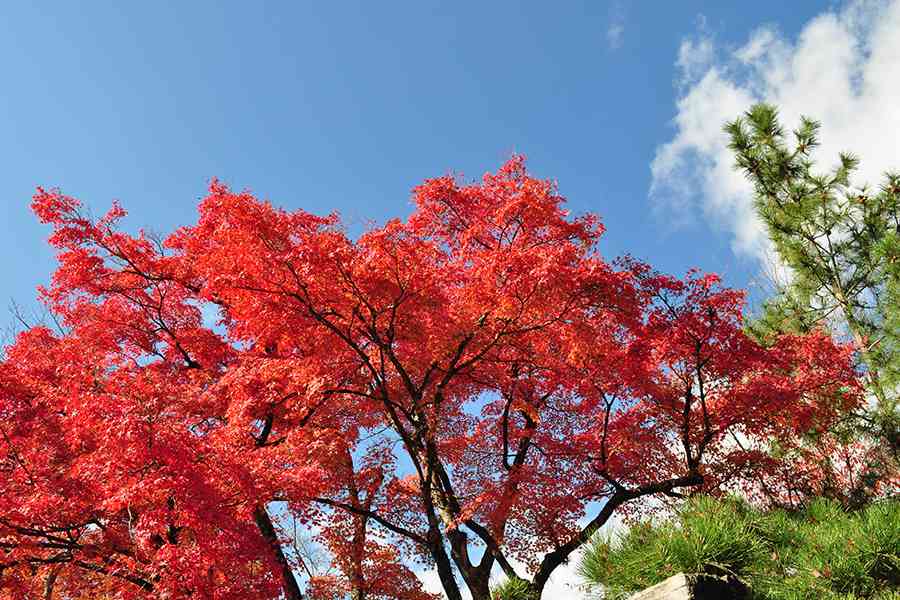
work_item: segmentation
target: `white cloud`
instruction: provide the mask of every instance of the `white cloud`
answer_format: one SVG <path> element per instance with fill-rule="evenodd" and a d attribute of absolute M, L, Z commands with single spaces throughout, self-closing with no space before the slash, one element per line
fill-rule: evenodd
<path fill-rule="evenodd" d="M 610 49 L 614 50 L 620 48 L 624 41 L 626 13 L 625 5 L 620 1 L 616 1 L 611 5 L 610 10 L 609 24 L 606 32 L 607 42 Z"/>
<path fill-rule="evenodd" d="M 679 47 L 678 56 L 675 64 L 679 74 L 677 82 L 680 88 L 695 83 L 699 78 L 713 63 L 715 56 L 715 48 L 713 36 L 709 33 L 705 16 L 701 14 L 697 18 L 697 32 L 694 37 L 683 39 Z"/>
<path fill-rule="evenodd" d="M 425 591 L 434 594 L 440 594 L 444 592 L 436 569 L 415 571 L 416 577 L 420 580 Z M 471 596 L 464 592 L 467 600 Z"/>
<path fill-rule="evenodd" d="M 808 21 L 795 41 L 787 38 L 772 26 L 751 31 L 744 45 L 732 49 L 718 47 L 701 20 L 697 36 L 682 43 L 676 63 L 680 93 L 676 107 L 674 138 L 658 147 L 652 165 L 651 195 L 658 209 L 665 210 L 684 222 L 700 214 L 731 234 L 734 253 L 754 257 L 766 264 L 769 245 L 765 232 L 753 213 L 750 186 L 741 173 L 732 170 L 733 162 L 722 127 L 726 120 L 732 120 L 756 102 L 764 101 L 778 105 L 785 125 L 792 129 L 804 114 L 823 122 L 822 144 L 815 154 L 823 167 L 831 167 L 843 149 L 862 156 L 857 183 L 879 184 L 884 170 L 900 167 L 900 79 L 896 76 L 900 58 L 900 0 L 876 2 L 856 0 L 838 10 L 825 12 Z"/>
<path fill-rule="evenodd" d="M 625 28 L 623 23 L 619 22 L 614 22 L 607 28 L 607 41 L 611 49 L 617 49 L 622 45 Z"/>
<path fill-rule="evenodd" d="M 566 599 L 573 600 L 586 599 L 589 597 L 583 588 L 583 582 L 577 574 L 576 571 L 582 555 L 582 548 L 574 552 L 570 557 L 569 561 L 556 569 L 545 586 L 542 594 L 542 598 L 551 599 Z"/>
<path fill-rule="evenodd" d="M 711 37 L 699 36 L 693 39 L 684 39 L 679 48 L 678 58 L 676 64 L 681 74 L 681 81 L 686 84 L 693 83 L 697 78 L 699 74 L 705 72 L 714 61 L 714 43 Z"/>

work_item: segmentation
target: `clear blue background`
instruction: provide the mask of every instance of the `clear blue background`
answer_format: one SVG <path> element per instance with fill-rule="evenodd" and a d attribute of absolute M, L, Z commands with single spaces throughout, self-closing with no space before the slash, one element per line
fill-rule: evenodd
<path fill-rule="evenodd" d="M 101 215 L 115 198 L 129 211 L 128 226 L 164 233 L 191 222 L 211 176 L 240 189 L 247 188 L 281 206 L 325 213 L 338 209 L 356 232 L 367 222 L 410 213 L 410 189 L 424 178 L 454 171 L 472 179 L 498 167 L 512 152 L 526 153 L 533 173 L 557 179 L 573 210 L 599 212 L 608 228 L 602 250 L 611 256 L 627 252 L 675 274 L 694 266 L 724 273 L 729 284 L 744 286 L 755 265 L 733 258 L 727 238 L 701 222 L 680 230 L 654 215 L 647 196 L 654 148 L 671 137 L 676 95 L 674 63 L 681 40 L 696 31 L 698 13 L 721 44 L 742 44 L 755 26 L 774 22 L 791 37 L 823 4 L 780 1 L 752 3 L 645 2 L 639 3 L 567 2 L 151 2 L 7 2 L 0 5 L 0 252 L 0 327 L 14 322 L 4 306 L 12 299 L 28 308 L 53 268 L 53 253 L 45 242 L 47 234 L 27 208 L 35 186 L 59 187 Z M 624 26 L 621 47 L 610 48 L 606 30 L 616 21 Z"/>

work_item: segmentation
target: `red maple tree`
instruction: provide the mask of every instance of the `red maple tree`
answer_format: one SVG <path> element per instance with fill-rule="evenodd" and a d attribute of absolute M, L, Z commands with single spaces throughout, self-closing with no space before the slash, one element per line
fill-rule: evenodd
<path fill-rule="evenodd" d="M 61 328 L 36 327 L 19 335 L 0 365 L 0 593 L 12 598 L 60 592 L 60 597 L 275 598 L 322 597 L 428 599 L 412 571 L 416 563 L 436 569 L 447 598 L 488 598 L 491 571 L 526 580 L 539 595 L 552 573 L 614 513 L 647 496 L 675 496 L 686 490 L 750 486 L 780 467 L 765 447 L 792 448 L 809 431 L 822 430 L 862 400 L 850 350 L 822 334 L 784 336 L 763 347 L 742 331 L 743 294 L 722 288 L 717 277 L 693 272 L 683 279 L 665 276 L 630 258 L 608 263 L 596 250 L 603 228 L 595 216 L 570 217 L 554 185 L 529 176 L 519 156 L 468 186 L 449 176 L 426 181 L 414 191 L 416 209 L 406 221 L 392 220 L 352 240 L 335 217 L 284 211 L 215 182 L 199 207 L 199 221 L 162 239 L 119 231 L 120 207 L 97 220 L 85 217 L 78 202 L 55 191 L 37 191 L 34 212 L 54 229 L 50 241 L 59 251 L 59 267 L 43 297 Z M 337 568 L 328 576 L 307 576 L 272 514 L 274 508 L 313 528 Z"/>

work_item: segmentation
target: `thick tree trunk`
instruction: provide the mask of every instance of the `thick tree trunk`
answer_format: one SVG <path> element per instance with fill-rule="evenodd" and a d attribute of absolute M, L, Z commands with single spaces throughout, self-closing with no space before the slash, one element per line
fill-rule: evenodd
<path fill-rule="evenodd" d="M 363 570 L 363 563 L 365 556 L 365 549 L 367 538 L 368 517 L 360 515 L 353 515 L 354 525 L 352 548 L 352 557 L 349 561 L 349 572 L 345 573 L 351 583 L 351 600 L 366 600 L 366 583 Z M 366 510 L 370 509 L 370 504 L 364 505 L 355 481 L 355 469 L 352 455 L 348 447 L 344 450 L 344 460 L 348 475 L 347 488 L 351 504 L 355 509 Z"/>
<path fill-rule="evenodd" d="M 488 578 L 479 577 L 478 579 L 467 583 L 467 586 L 471 594 L 473 600 L 491 600 L 489 581 Z"/>
<path fill-rule="evenodd" d="M 280 564 L 282 575 L 282 590 L 284 594 L 285 600 L 303 600 L 303 595 L 300 589 L 293 571 L 288 560 L 284 553 L 274 525 L 265 507 L 261 506 L 254 511 L 254 518 L 259 529 L 264 538 L 270 544 L 275 555 L 276 561 Z"/>
<path fill-rule="evenodd" d="M 432 543 L 431 552 L 432 557 L 435 561 L 440 581 L 448 600 L 462 600 L 462 595 L 455 577 L 450 559 L 446 552 L 441 540 L 439 539 Z"/>

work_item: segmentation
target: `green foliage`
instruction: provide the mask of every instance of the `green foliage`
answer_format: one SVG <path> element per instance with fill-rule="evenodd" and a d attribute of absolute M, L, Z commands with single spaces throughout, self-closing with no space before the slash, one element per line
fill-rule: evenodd
<path fill-rule="evenodd" d="M 760 103 L 743 117 L 726 125 L 738 168 L 744 171 L 754 185 L 757 212 L 767 226 L 770 236 L 781 259 L 792 269 L 795 280 L 772 305 L 784 312 L 784 326 L 791 327 L 806 323 L 817 323 L 836 313 L 843 317 L 849 333 L 866 341 L 864 363 L 880 379 L 872 384 L 879 395 L 897 395 L 891 388 L 900 382 L 900 327 L 900 241 L 900 175 L 888 173 L 878 192 L 852 184 L 851 177 L 860 160 L 851 154 L 840 154 L 838 165 L 828 173 L 816 173 L 810 153 L 818 144 L 819 123 L 805 118 L 793 133 L 793 144 L 789 144 L 774 107 Z"/>
<path fill-rule="evenodd" d="M 861 434 L 885 446 L 882 479 L 888 479 L 887 467 L 896 470 L 900 444 L 900 250 L 900 174 L 887 173 L 879 190 L 857 185 L 851 180 L 860 160 L 851 154 L 840 154 L 837 166 L 826 172 L 818 172 L 810 154 L 819 145 L 819 123 L 803 117 L 798 128 L 790 134 L 783 129 L 775 107 L 761 103 L 725 127 L 738 168 L 745 173 L 754 186 L 756 212 L 765 224 L 780 261 L 790 269 L 792 280 L 764 305 L 763 314 L 749 329 L 761 341 L 779 332 L 806 332 L 822 325 L 855 341 L 861 368 L 866 372 L 868 392 L 877 400 L 876 406 L 854 423 Z"/>
<path fill-rule="evenodd" d="M 588 582 L 604 584 L 607 598 L 623 598 L 638 590 L 648 587 L 679 572 L 717 576 L 739 575 L 759 558 L 764 549 L 746 517 L 750 509 L 736 500 L 720 501 L 705 497 L 698 497 L 683 507 L 675 519 L 656 525 L 647 522 L 634 525 L 619 539 L 596 537 L 592 539 L 577 572 Z"/>
<path fill-rule="evenodd" d="M 537 596 L 532 589 L 527 581 L 517 578 L 507 578 L 495 586 L 491 591 L 491 596 L 492 600 L 537 600 Z"/>
<path fill-rule="evenodd" d="M 876 598 L 891 598 L 900 593 L 900 500 L 875 503 L 860 511 L 847 513 L 838 503 L 818 499 L 801 512 L 789 513 L 782 510 L 759 512 L 738 500 L 697 497 L 687 502 L 672 519 L 657 524 L 639 523 L 614 539 L 597 536 L 591 541 L 579 566 L 579 573 L 586 582 L 603 590 L 604 598 L 620 599 L 659 582 L 679 572 L 734 578 L 749 586 L 755 600 L 790 600 L 814 597 L 824 600 Z"/>
<path fill-rule="evenodd" d="M 603 585 L 605 597 L 614 600 L 626 597 L 633 592 L 648 587 L 677 573 L 677 568 L 667 561 L 667 556 L 663 528 L 656 528 L 647 523 L 641 523 L 632 527 L 620 538 L 615 540 L 598 534 L 586 545 L 584 554 L 577 570 L 581 578 L 591 585 Z"/>

